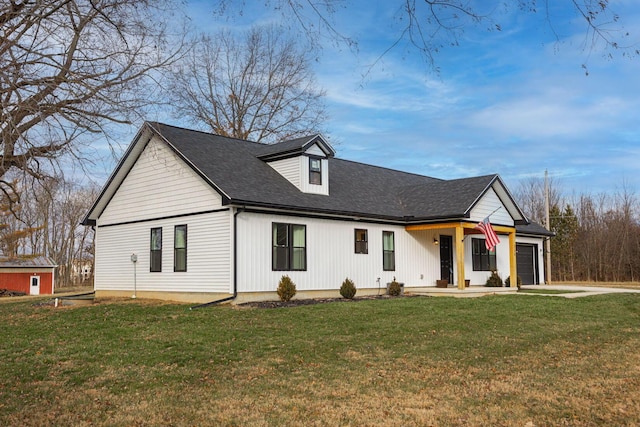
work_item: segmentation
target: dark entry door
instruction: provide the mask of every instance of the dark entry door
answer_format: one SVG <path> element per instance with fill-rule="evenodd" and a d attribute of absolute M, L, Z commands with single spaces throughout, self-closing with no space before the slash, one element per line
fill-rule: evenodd
<path fill-rule="evenodd" d="M 453 253 L 452 236 L 440 235 L 439 242 L 440 240 L 440 253 L 441 275 L 441 280 L 448 280 L 448 283 L 453 284 Z"/>
<path fill-rule="evenodd" d="M 537 251 L 538 253 L 537 245 L 533 244 L 516 244 L 516 260 L 518 276 L 521 278 L 523 284 L 539 284 L 537 262 Z"/>

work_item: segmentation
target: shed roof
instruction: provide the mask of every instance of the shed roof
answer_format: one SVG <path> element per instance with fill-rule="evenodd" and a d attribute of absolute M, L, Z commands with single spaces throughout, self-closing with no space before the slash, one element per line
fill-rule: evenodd
<path fill-rule="evenodd" d="M 20 258 L 0 257 L 0 269 L 3 268 L 54 268 L 58 266 L 48 257 L 44 256 L 38 256 L 36 257 L 24 257 Z"/>

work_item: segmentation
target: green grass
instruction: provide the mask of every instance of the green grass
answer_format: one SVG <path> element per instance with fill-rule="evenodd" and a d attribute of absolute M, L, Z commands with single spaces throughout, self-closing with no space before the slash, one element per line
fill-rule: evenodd
<path fill-rule="evenodd" d="M 635 425 L 640 416 L 640 295 L 628 294 L 568 299 L 560 298 L 501 296 L 463 299 L 422 297 L 335 303 L 279 309 L 251 309 L 222 306 L 190 311 L 186 305 L 159 304 L 130 300 L 83 307 L 37 307 L 25 302 L 0 304 L 0 425 L 526 425 Z"/>

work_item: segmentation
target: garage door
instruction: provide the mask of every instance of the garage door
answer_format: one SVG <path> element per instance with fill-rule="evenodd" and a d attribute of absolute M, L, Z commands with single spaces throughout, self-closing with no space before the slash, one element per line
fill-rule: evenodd
<path fill-rule="evenodd" d="M 518 276 L 521 278 L 523 284 L 539 284 L 537 273 L 538 271 L 537 264 L 537 245 L 533 244 L 517 244 L 516 247 L 517 254 L 516 255 Z"/>

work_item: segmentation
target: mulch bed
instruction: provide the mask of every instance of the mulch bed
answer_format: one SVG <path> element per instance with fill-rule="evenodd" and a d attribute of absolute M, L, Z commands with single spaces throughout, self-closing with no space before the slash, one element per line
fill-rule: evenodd
<path fill-rule="evenodd" d="M 338 298 L 326 298 L 304 299 L 295 299 L 288 301 L 270 301 L 248 302 L 237 305 L 240 307 L 263 308 L 263 309 L 274 308 L 281 308 L 302 306 L 320 304 L 339 302 L 347 303 L 351 303 L 368 300 L 379 300 L 393 298 L 398 298 L 415 297 L 419 295 L 403 295 L 399 296 L 379 295 L 356 297 L 352 299 L 348 299 L 340 297 Z"/>

